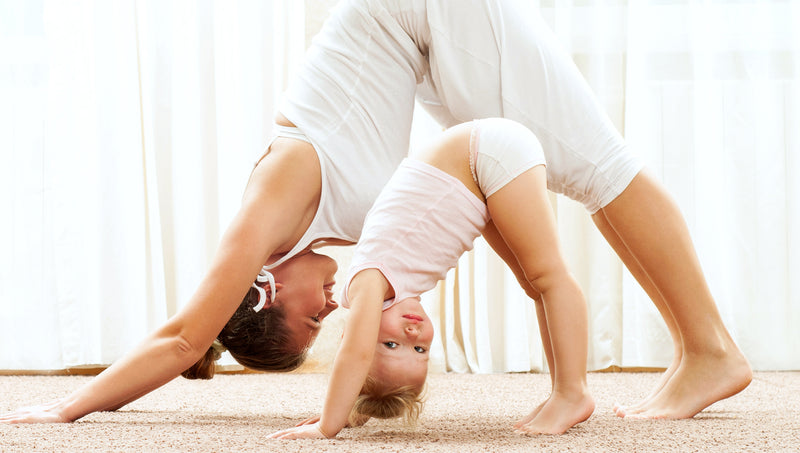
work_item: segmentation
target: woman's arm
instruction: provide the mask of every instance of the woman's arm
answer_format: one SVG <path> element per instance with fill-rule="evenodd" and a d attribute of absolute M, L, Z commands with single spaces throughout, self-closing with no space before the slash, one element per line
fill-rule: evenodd
<path fill-rule="evenodd" d="M 318 423 L 291 428 L 271 434 L 269 438 L 292 439 L 315 437 L 335 437 L 347 424 L 349 415 L 356 401 L 371 366 L 378 337 L 382 307 L 389 285 L 381 272 L 376 269 L 367 269 L 357 274 L 350 283 L 348 293 L 351 304 L 350 313 L 341 344 L 334 361 L 332 373 L 322 414 Z"/>
<path fill-rule="evenodd" d="M 117 408 L 169 382 L 199 359 L 235 311 L 264 262 L 275 252 L 288 250 L 307 228 L 316 210 L 320 188 L 319 163 L 313 148 L 295 140 L 289 145 L 276 147 L 254 171 L 240 210 L 222 239 L 209 270 L 191 299 L 181 310 L 134 349 L 87 384 L 54 404 L 36 407 L 37 411 L 23 410 L 0 417 L 0 423 L 73 421 L 91 412 Z"/>

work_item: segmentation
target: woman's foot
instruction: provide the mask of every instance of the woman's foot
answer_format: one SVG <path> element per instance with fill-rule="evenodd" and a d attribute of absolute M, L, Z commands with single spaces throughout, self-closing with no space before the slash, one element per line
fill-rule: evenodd
<path fill-rule="evenodd" d="M 680 364 L 680 358 L 683 354 L 676 354 L 675 357 L 670 365 L 661 376 L 658 383 L 648 396 L 635 404 L 629 406 L 625 406 L 617 404 L 614 405 L 613 410 L 618 416 L 623 417 L 627 414 L 635 414 L 640 412 L 652 400 L 658 395 L 678 369 Z"/>
<path fill-rule="evenodd" d="M 550 399 L 548 399 L 538 405 L 534 410 L 525 417 L 514 424 L 514 429 L 518 429 L 522 426 L 528 423 L 535 418 L 547 402 Z"/>
<path fill-rule="evenodd" d="M 634 411 L 627 411 L 622 407 L 616 412 L 619 416 L 629 418 L 646 418 L 683 419 L 692 417 L 712 404 L 742 391 L 752 381 L 752 370 L 746 359 L 737 348 L 734 353 L 719 355 L 697 355 L 685 354 L 679 367 L 658 394 Z"/>

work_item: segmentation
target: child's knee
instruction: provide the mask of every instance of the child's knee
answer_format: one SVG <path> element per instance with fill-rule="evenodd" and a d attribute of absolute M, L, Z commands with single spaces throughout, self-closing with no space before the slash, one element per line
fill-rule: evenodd
<path fill-rule="evenodd" d="M 530 289 L 525 291 L 535 300 L 542 301 L 542 294 L 547 294 L 550 290 L 571 278 L 569 271 L 562 263 L 549 263 L 532 267 L 528 267 L 525 271 L 527 282 L 526 282 Z"/>

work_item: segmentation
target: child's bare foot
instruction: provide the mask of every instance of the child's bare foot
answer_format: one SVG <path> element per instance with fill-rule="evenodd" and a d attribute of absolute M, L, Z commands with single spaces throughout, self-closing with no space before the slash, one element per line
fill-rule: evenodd
<path fill-rule="evenodd" d="M 670 365 L 661 376 L 658 383 L 648 396 L 635 404 L 629 406 L 625 406 L 617 404 L 613 405 L 613 410 L 618 416 L 623 417 L 627 414 L 634 414 L 645 408 L 648 403 L 657 396 L 674 374 L 680 365 L 680 354 L 676 354 L 673 359 L 672 363 Z"/>
<path fill-rule="evenodd" d="M 553 394 L 546 402 L 535 410 L 536 414 L 532 418 L 530 414 L 515 426 L 518 432 L 524 434 L 561 434 L 567 431 L 571 427 L 588 419 L 594 411 L 595 405 L 594 400 L 587 394 L 572 394 L 568 396 Z"/>
<path fill-rule="evenodd" d="M 634 412 L 630 412 L 620 409 L 616 414 L 628 418 L 655 418 L 678 419 L 690 418 L 712 404 L 735 394 L 747 387 L 752 379 L 752 371 L 745 357 L 736 349 L 735 353 L 718 356 L 685 354 L 679 367 L 664 387 L 657 395 Z"/>

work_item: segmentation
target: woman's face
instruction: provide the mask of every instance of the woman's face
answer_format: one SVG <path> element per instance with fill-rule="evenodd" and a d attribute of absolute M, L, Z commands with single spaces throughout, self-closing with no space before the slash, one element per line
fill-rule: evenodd
<path fill-rule="evenodd" d="M 288 260 L 279 266 L 272 270 L 278 289 L 276 304 L 282 308 L 285 314 L 285 322 L 292 334 L 293 343 L 301 350 L 311 345 L 318 334 L 321 326 L 321 321 L 330 313 L 338 307 L 338 303 L 333 300 L 333 287 L 335 283 L 334 277 L 338 267 L 336 262 L 332 258 L 308 250 Z"/>

